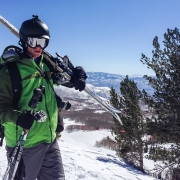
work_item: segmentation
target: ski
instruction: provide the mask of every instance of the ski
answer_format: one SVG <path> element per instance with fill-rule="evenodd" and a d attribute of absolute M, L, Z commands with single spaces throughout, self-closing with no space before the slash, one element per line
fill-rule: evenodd
<path fill-rule="evenodd" d="M 102 105 L 105 109 L 107 111 L 116 119 L 118 120 L 121 125 L 123 125 L 122 120 L 121 122 L 120 118 L 117 113 L 121 113 L 121 111 L 115 108 L 111 105 L 110 104 L 109 100 L 104 100 L 93 92 L 86 86 L 84 91 Z M 54 57 L 48 53 L 48 52 L 44 50 L 44 54 L 43 52 L 44 57 L 48 60 L 50 64 L 58 70 L 67 81 L 70 81 L 71 77 L 71 76 L 58 66 L 57 66 L 55 62 L 52 61 L 52 60 Z M 0 23 L 1 23 L 8 29 L 16 36 L 19 38 L 19 32 L 17 28 L 15 27 L 3 17 L 0 14 Z M 59 54 L 56 53 L 58 56 L 62 58 Z M 68 58 L 67 55 L 66 58 Z M 69 58 L 68 60 L 70 61 Z M 72 66 L 72 63 L 71 64 Z"/>

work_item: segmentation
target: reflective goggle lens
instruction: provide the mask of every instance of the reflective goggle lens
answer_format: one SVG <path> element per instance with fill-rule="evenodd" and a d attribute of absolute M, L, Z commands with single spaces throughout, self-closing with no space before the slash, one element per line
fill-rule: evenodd
<path fill-rule="evenodd" d="M 37 46 L 39 46 L 43 49 L 47 46 L 48 40 L 43 38 L 36 38 L 28 37 L 27 39 L 27 43 L 30 47 L 35 48 Z"/>

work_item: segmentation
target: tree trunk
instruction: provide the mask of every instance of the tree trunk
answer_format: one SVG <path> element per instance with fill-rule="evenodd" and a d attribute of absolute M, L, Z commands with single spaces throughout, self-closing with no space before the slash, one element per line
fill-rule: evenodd
<path fill-rule="evenodd" d="M 143 145 L 142 141 L 140 141 L 139 146 L 140 146 L 139 149 L 139 169 L 143 172 L 144 172 L 144 168 L 143 157 L 143 153 L 144 155 L 143 150 Z"/>

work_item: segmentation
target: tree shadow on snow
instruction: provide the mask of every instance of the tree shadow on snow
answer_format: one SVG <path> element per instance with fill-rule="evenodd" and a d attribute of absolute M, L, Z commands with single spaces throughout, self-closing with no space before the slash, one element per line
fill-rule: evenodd
<path fill-rule="evenodd" d="M 126 161 L 122 159 L 123 160 L 119 161 L 115 159 L 108 158 L 102 157 L 97 157 L 96 159 L 99 161 L 106 163 L 112 163 L 116 165 L 120 166 L 130 171 L 132 171 L 136 173 L 137 174 L 145 175 L 147 174 L 140 171 L 136 168 L 131 165 L 129 165 Z"/>

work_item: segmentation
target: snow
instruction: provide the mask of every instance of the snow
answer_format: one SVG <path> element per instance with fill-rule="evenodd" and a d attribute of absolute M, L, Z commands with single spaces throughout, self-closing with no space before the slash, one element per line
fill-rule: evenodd
<path fill-rule="evenodd" d="M 102 110 L 95 110 L 94 113 L 99 113 L 101 114 L 107 111 Z"/>
<path fill-rule="evenodd" d="M 155 178 L 149 176 L 139 171 L 131 166 L 127 164 L 121 159 L 117 157 L 114 151 L 105 148 L 101 148 L 95 147 L 95 141 L 99 141 L 103 138 L 108 136 L 112 138 L 111 132 L 108 130 L 86 131 L 77 131 L 69 132 L 65 130 L 62 133 L 62 137 L 58 141 L 61 151 L 64 167 L 66 178 L 66 180 L 155 180 Z M 0 179 L 2 179 L 4 173 L 7 165 L 6 156 L 5 145 L 5 141 L 4 144 L 0 149 Z M 68 119 L 64 119 L 65 125 L 65 129 L 68 125 L 77 124 L 73 121 Z M 148 161 L 149 166 L 152 162 Z"/>

